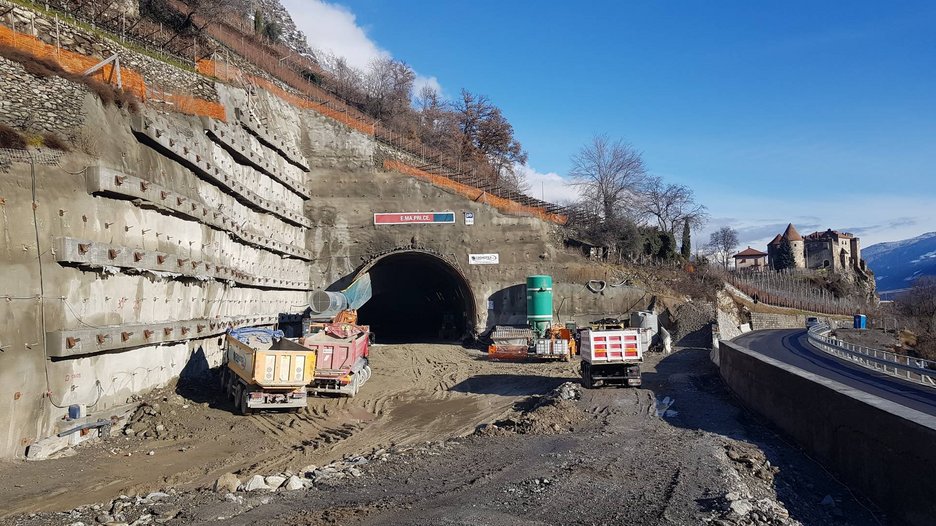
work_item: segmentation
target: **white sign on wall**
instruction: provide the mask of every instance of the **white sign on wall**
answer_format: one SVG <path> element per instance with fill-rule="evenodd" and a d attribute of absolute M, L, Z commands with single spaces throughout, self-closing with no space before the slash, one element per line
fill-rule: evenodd
<path fill-rule="evenodd" d="M 499 264 L 499 254 L 495 253 L 493 254 L 469 254 L 469 264 L 473 265 L 482 264 Z"/>
<path fill-rule="evenodd" d="M 474 216 L 473 212 L 465 212 L 464 215 L 465 225 L 473 225 L 474 223 Z"/>

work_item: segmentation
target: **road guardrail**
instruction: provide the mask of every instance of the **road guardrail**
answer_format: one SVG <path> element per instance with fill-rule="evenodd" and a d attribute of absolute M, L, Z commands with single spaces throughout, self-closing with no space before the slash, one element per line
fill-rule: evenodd
<path fill-rule="evenodd" d="M 864 347 L 846 342 L 830 336 L 831 328 L 826 324 L 818 324 L 809 328 L 808 333 L 809 342 L 818 349 L 829 354 L 867 368 L 932 388 L 936 388 L 936 361 L 915 358 L 888 351 Z"/>

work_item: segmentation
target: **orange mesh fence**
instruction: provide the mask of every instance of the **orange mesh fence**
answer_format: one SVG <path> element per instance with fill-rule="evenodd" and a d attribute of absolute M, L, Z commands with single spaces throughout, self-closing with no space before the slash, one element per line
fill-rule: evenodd
<path fill-rule="evenodd" d="M 15 31 L 0 24 L 0 43 L 7 46 L 43 59 L 48 59 L 58 63 L 65 70 L 74 74 L 80 74 L 99 63 L 100 59 L 56 47 L 46 43 L 33 36 Z M 222 120 L 226 119 L 224 107 L 219 103 L 176 94 L 166 93 L 161 96 L 163 101 L 171 103 L 179 112 L 199 116 L 208 116 Z M 148 92 L 146 82 L 141 74 L 129 68 L 120 67 L 121 83 L 124 90 L 135 95 L 142 101 L 146 101 Z M 92 76 L 106 83 L 117 82 L 113 64 L 107 64 Z"/>
<path fill-rule="evenodd" d="M 544 209 L 523 205 L 514 201 L 493 195 L 484 191 L 452 180 L 443 176 L 436 175 L 396 160 L 384 160 L 384 169 L 395 171 L 418 178 L 438 187 L 446 189 L 472 200 L 485 203 L 507 213 L 536 217 L 542 220 L 564 225 L 567 221 L 567 216 L 548 212 Z"/>
<path fill-rule="evenodd" d="M 268 80 L 248 74 L 233 66 L 225 65 L 219 67 L 216 61 L 208 59 L 202 59 L 197 62 L 197 71 L 224 81 L 237 82 L 242 77 L 282 99 L 300 108 L 309 109 L 329 117 L 370 136 L 374 136 L 374 125 L 359 119 L 345 111 L 332 108 L 326 103 L 320 103 L 298 96 L 283 89 Z"/>

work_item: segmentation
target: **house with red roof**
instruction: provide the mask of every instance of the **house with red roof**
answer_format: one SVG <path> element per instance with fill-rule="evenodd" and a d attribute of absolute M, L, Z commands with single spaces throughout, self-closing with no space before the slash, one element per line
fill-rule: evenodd
<path fill-rule="evenodd" d="M 768 254 L 764 252 L 759 251 L 749 246 L 746 249 L 734 255 L 735 269 L 740 270 L 744 269 L 763 270 L 767 269 L 767 262 Z"/>

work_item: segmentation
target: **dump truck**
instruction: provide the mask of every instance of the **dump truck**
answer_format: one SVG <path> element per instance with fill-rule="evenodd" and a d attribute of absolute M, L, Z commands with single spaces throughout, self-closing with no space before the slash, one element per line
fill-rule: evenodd
<path fill-rule="evenodd" d="M 316 353 L 316 367 L 312 378 L 307 387 L 308 392 L 314 394 L 337 394 L 354 397 L 372 374 L 369 362 L 369 327 L 350 323 L 334 323 L 321 325 L 313 323 L 308 326 L 313 329 L 297 341 L 303 346 Z"/>
<path fill-rule="evenodd" d="M 599 385 L 641 386 L 640 367 L 649 339 L 641 333 L 648 329 L 636 328 L 617 330 L 600 330 L 584 329 L 581 333 L 581 371 L 583 387 L 593 388 Z"/>
<path fill-rule="evenodd" d="M 222 366 L 222 382 L 225 391 L 240 413 L 245 414 L 262 409 L 290 409 L 296 412 L 307 405 L 307 396 L 306 386 L 313 380 L 316 367 L 316 356 L 314 351 L 284 337 L 283 331 L 258 328 L 230 329 L 225 338 L 225 347 Z"/>

